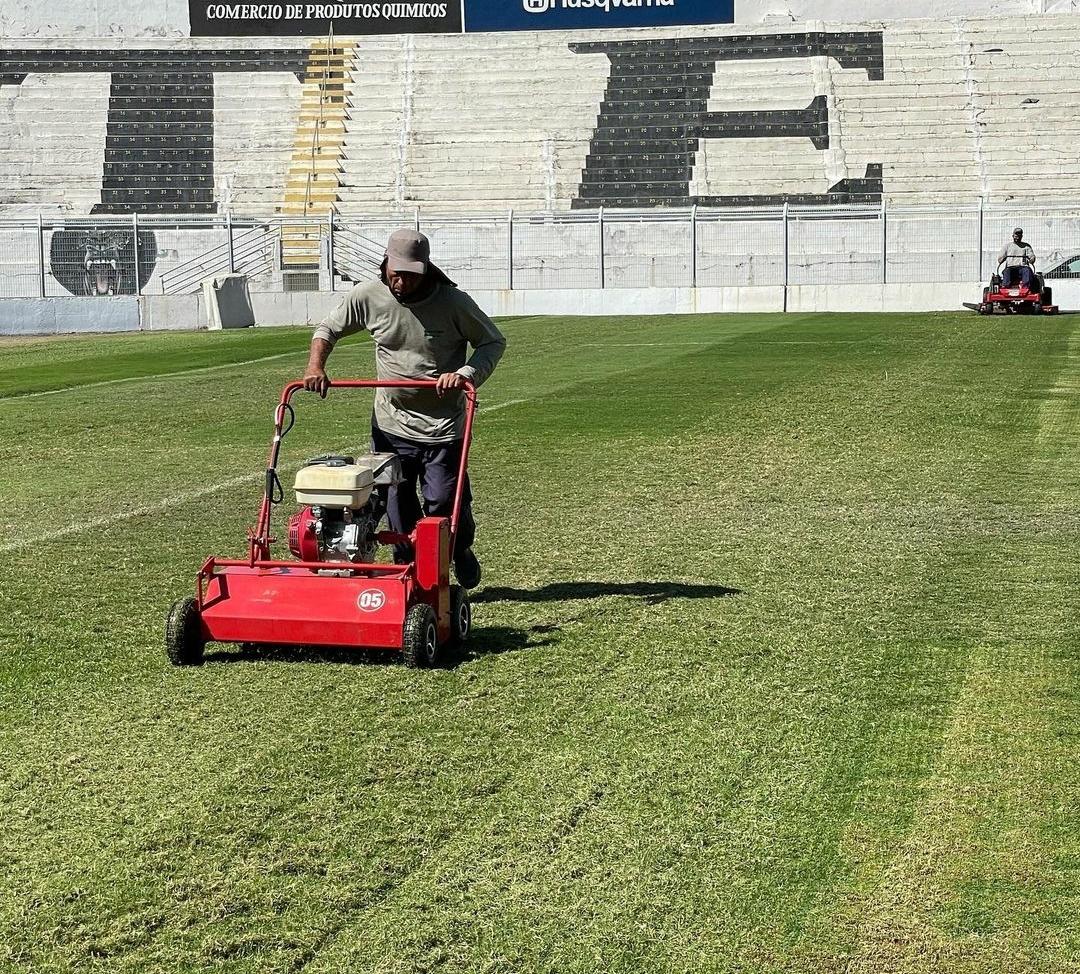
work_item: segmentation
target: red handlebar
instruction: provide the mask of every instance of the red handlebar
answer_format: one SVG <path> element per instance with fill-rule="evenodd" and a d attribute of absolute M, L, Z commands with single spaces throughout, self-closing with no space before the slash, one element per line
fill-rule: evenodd
<path fill-rule="evenodd" d="M 274 414 L 274 433 L 268 459 L 266 485 L 256 528 L 251 533 L 249 549 L 249 563 L 253 566 L 257 560 L 270 558 L 270 518 L 272 506 L 271 487 L 276 475 L 285 414 L 295 393 L 305 389 L 304 381 L 294 381 L 285 386 Z M 465 426 L 462 439 L 463 443 L 450 528 L 450 543 L 452 552 L 457 530 L 477 398 L 475 386 L 467 379 L 463 390 L 466 400 Z M 330 380 L 329 388 L 437 388 L 437 380 L 430 379 L 414 380 L 345 379 Z"/>

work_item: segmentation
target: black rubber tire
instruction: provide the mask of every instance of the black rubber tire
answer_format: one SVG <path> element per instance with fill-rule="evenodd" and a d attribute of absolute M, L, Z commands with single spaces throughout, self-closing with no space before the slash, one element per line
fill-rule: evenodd
<path fill-rule="evenodd" d="M 165 632 L 165 648 L 168 659 L 174 666 L 195 666 L 203 664 L 205 642 L 202 636 L 197 602 L 193 597 L 187 597 L 174 603 L 167 616 Z"/>
<path fill-rule="evenodd" d="M 431 607 L 424 603 L 417 603 L 410 607 L 407 613 L 403 629 L 403 638 L 402 649 L 405 666 L 411 668 L 430 668 L 437 665 L 439 658 L 438 628 L 435 614 Z"/>
<path fill-rule="evenodd" d="M 988 302 L 985 302 L 980 305 L 978 310 L 980 315 L 993 315 L 993 308 L 992 304 Z"/>
<path fill-rule="evenodd" d="M 1044 287 L 1041 293 L 1041 298 L 1040 296 L 1041 303 L 1044 307 L 1052 305 L 1053 301 L 1052 288 L 1048 287 Z"/>
<path fill-rule="evenodd" d="M 472 627 L 472 611 L 467 591 L 461 585 L 453 585 L 450 589 L 450 624 L 451 632 L 450 641 L 456 646 L 461 646 L 467 641 Z"/>

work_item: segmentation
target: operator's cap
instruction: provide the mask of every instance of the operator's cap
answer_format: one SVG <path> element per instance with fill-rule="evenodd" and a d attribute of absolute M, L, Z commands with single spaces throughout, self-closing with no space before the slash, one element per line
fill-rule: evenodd
<path fill-rule="evenodd" d="M 397 272 L 426 273 L 430 260 L 430 242 L 426 236 L 414 230 L 401 229 L 391 234 L 386 247 L 387 269 Z"/>
<path fill-rule="evenodd" d="M 1018 233 L 1023 234 L 1024 230 L 1020 227 L 1016 227 L 1012 232 L 1015 233 L 1013 234 Z"/>

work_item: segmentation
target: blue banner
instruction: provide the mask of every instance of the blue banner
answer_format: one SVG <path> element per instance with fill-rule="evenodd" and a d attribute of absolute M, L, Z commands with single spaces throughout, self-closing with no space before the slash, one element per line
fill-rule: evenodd
<path fill-rule="evenodd" d="M 464 0 L 465 19 L 464 28 L 467 32 L 520 30 L 622 28 L 733 23 L 734 0 Z"/>

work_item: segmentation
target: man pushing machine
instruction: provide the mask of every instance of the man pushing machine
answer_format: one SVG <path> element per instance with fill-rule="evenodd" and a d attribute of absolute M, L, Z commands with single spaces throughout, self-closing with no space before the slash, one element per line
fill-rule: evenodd
<path fill-rule="evenodd" d="M 461 392 L 467 381 L 478 387 L 495 370 L 507 342 L 490 318 L 430 260 L 430 242 L 421 232 L 400 229 L 390 236 L 380 271 L 380 280 L 356 285 L 314 332 L 304 380 L 305 388 L 325 397 L 330 384 L 324 365 L 338 340 L 363 329 L 370 333 L 376 347 L 377 379 L 437 379 L 437 388 L 377 388 L 372 419 L 372 450 L 393 453 L 399 457 L 405 482 L 388 490 L 387 513 L 391 531 L 409 535 L 421 516 L 451 516 L 464 437 L 465 400 Z M 458 583 L 472 589 L 480 583 L 481 567 L 472 549 L 475 533 L 470 486 L 466 475 L 453 560 Z M 405 562 L 412 557 L 407 544 L 395 547 L 395 561 Z M 417 496 L 418 485 L 424 502 Z"/>

